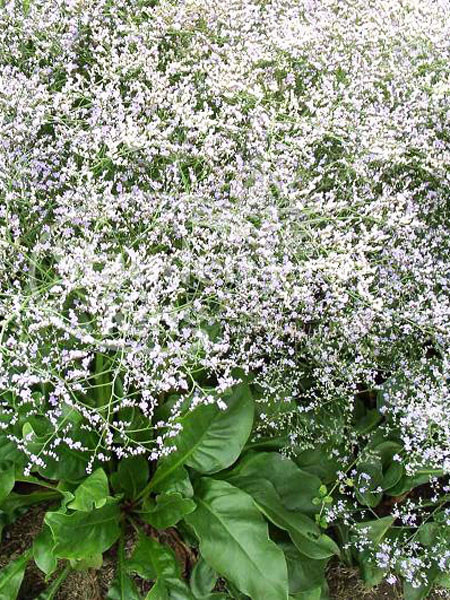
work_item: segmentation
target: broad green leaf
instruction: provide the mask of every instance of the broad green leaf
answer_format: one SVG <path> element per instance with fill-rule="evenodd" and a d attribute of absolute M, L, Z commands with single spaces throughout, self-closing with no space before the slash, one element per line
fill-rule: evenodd
<path fill-rule="evenodd" d="M 442 473 L 431 470 L 425 470 L 421 472 L 414 476 L 408 476 L 404 474 L 395 485 L 386 490 L 386 494 L 390 496 L 400 496 L 405 493 L 417 487 L 430 481 L 430 477 L 435 476 L 441 476 Z"/>
<path fill-rule="evenodd" d="M 164 582 L 169 595 L 169 600 L 197 600 L 192 593 L 188 585 L 182 580 L 178 578 L 170 578 Z"/>
<path fill-rule="evenodd" d="M 15 600 L 18 596 L 19 590 L 22 583 L 27 563 L 31 555 L 31 551 L 27 551 L 0 570 L 0 600 Z"/>
<path fill-rule="evenodd" d="M 183 430 L 175 437 L 168 441 L 177 448 L 167 458 L 162 461 L 150 483 L 149 489 L 155 489 L 178 468 L 184 464 L 202 473 L 209 474 L 217 472 L 230 466 L 237 460 L 250 434 L 252 428 L 254 411 L 254 405 L 249 386 L 241 382 L 232 393 L 221 398 L 227 405 L 227 410 L 221 410 L 215 405 L 202 405 L 195 409 L 179 420 Z"/>
<path fill-rule="evenodd" d="M 165 493 L 179 493 L 185 497 L 192 498 L 194 492 L 187 469 L 183 467 L 179 467 L 171 473 L 168 477 L 163 479 L 160 483 L 153 488 L 156 492 Z"/>
<path fill-rule="evenodd" d="M 435 581 L 436 586 L 441 587 L 446 589 L 450 589 L 450 573 L 439 573 L 436 578 Z"/>
<path fill-rule="evenodd" d="M 62 443 L 58 448 L 58 460 L 50 456 L 46 458 L 45 467 L 38 466 L 35 470 L 42 476 L 52 480 L 72 481 L 75 482 L 85 478 L 86 470 L 91 454 L 87 452 L 71 448 Z M 96 440 L 94 434 L 81 428 L 81 417 L 74 409 L 70 409 L 66 420 L 72 424 L 71 437 L 75 442 L 79 441 L 84 447 L 89 446 L 95 448 Z M 44 448 L 48 441 L 48 435 L 38 435 L 30 423 L 25 423 L 23 430 L 23 436 L 30 436 L 30 440 L 27 443 L 28 450 L 37 455 Z M 53 430 L 49 422 L 47 429 L 49 431 Z"/>
<path fill-rule="evenodd" d="M 395 517 L 388 516 L 374 520 L 361 522 L 356 525 L 356 529 L 361 532 L 376 545 L 380 543 L 386 533 L 393 524 L 395 520 Z"/>
<path fill-rule="evenodd" d="M 359 434 L 365 434 L 369 432 L 375 428 L 378 423 L 383 419 L 382 414 L 376 409 L 369 410 L 355 423 L 354 428 Z"/>
<path fill-rule="evenodd" d="M 302 470 L 318 477 L 322 481 L 327 484 L 336 481 L 337 473 L 341 468 L 336 458 L 331 458 L 326 450 L 323 446 L 319 446 L 313 449 L 304 450 L 294 457 L 294 461 Z"/>
<path fill-rule="evenodd" d="M 322 586 L 325 578 L 325 568 L 328 560 L 317 560 L 309 558 L 301 554 L 295 546 L 291 543 L 282 541 L 279 545 L 285 554 L 288 572 L 289 592 L 291 595 L 301 592 L 305 592 Z"/>
<path fill-rule="evenodd" d="M 319 586 L 312 589 L 308 590 L 304 592 L 299 592 L 293 595 L 289 595 L 289 600 L 322 600 L 322 588 L 323 587 Z"/>
<path fill-rule="evenodd" d="M 17 445 L 13 442 L 9 440 L 4 436 L 0 436 L 0 461 L 13 462 L 17 466 L 24 466 L 26 463 L 26 457 L 24 453 L 18 450 Z"/>
<path fill-rule="evenodd" d="M 255 600 L 266 598 L 273 600 L 287 600 L 288 589 L 286 561 L 282 552 L 269 538 L 267 525 L 254 504 L 250 496 L 227 482 L 201 477 L 195 489 L 196 510 L 184 518 L 193 527 L 199 539 L 201 555 L 217 572 L 231 581 L 242 592 Z"/>
<path fill-rule="evenodd" d="M 170 600 L 169 597 L 167 588 L 163 580 L 157 580 L 152 587 L 148 594 L 146 595 L 145 600 Z"/>
<path fill-rule="evenodd" d="M 194 500 L 187 498 L 183 498 L 181 494 L 177 493 L 168 493 L 157 496 L 156 501 L 152 499 L 146 502 L 143 509 L 139 514 L 141 519 L 150 524 L 157 529 L 165 529 L 173 526 L 181 520 L 186 515 L 192 512 L 196 506 Z"/>
<path fill-rule="evenodd" d="M 15 466 L 13 462 L 9 461 L 0 461 L 0 504 L 5 500 L 12 490 L 14 486 L 15 482 Z"/>
<path fill-rule="evenodd" d="M 383 480 L 382 465 L 380 460 L 377 461 L 360 463 L 357 468 L 358 473 L 355 485 L 355 495 L 358 501 L 362 504 L 373 508 L 377 506 L 381 500 L 383 495 L 381 491 L 376 491 L 380 488 L 383 489 Z"/>
<path fill-rule="evenodd" d="M 54 542 L 50 528 L 45 524 L 42 529 L 42 530 L 34 540 L 33 543 L 33 554 L 34 560 L 39 569 L 44 572 L 47 576 L 53 573 L 57 566 L 57 559 L 53 553 Z"/>
<path fill-rule="evenodd" d="M 431 584 L 426 586 L 414 587 L 408 582 L 404 582 L 403 587 L 403 594 L 404 600 L 426 600 L 428 597 L 431 588 Z"/>
<path fill-rule="evenodd" d="M 107 499 L 109 494 L 108 479 L 103 469 L 99 468 L 83 481 L 76 489 L 74 495 L 74 499 L 66 506 L 73 510 L 88 512 L 96 508 L 100 508 L 105 505 Z"/>
<path fill-rule="evenodd" d="M 192 591 L 195 596 L 200 598 L 209 594 L 213 589 L 217 580 L 217 574 L 200 556 L 200 558 L 195 565 L 192 571 L 190 579 L 190 586 Z"/>
<path fill-rule="evenodd" d="M 61 558 L 78 559 L 88 558 L 96 554 L 100 554 L 109 549 L 119 536 L 120 532 L 119 528 L 120 510 L 116 502 L 108 502 L 104 507 L 87 512 L 78 511 L 71 514 L 56 512 L 48 512 L 45 517 L 45 522 L 50 528 L 55 542 L 54 555 Z"/>
<path fill-rule="evenodd" d="M 314 475 L 301 470 L 293 461 L 284 457 L 277 453 L 263 452 L 248 452 L 230 472 L 223 475 L 226 480 L 239 487 L 239 481 L 246 477 L 255 480 L 268 481 L 273 485 L 283 504 L 287 509 L 299 511 L 308 514 L 314 514 L 318 512 L 318 508 L 312 503 L 312 499 L 317 496 L 321 483 L 320 479 Z"/>
<path fill-rule="evenodd" d="M 127 571 L 136 573 L 142 578 L 156 581 L 146 598 L 157 600 L 164 598 L 168 600 L 195 600 L 186 584 L 180 578 L 180 571 L 174 555 L 171 549 L 162 545 L 153 538 L 140 534 L 136 547 L 131 557 L 127 563 Z"/>
<path fill-rule="evenodd" d="M 126 561 L 123 536 L 122 535 L 118 550 L 117 564 L 115 577 L 108 591 L 106 600 L 140 600 L 140 596 L 135 583 L 129 575 L 127 571 Z"/>
<path fill-rule="evenodd" d="M 432 546 L 435 544 L 440 533 L 444 533 L 446 529 L 447 529 L 447 533 L 449 528 L 443 528 L 441 524 L 434 522 L 429 522 L 421 525 L 418 531 L 418 541 L 425 546 Z"/>
<path fill-rule="evenodd" d="M 89 569 L 100 569 L 103 564 L 103 556 L 101 553 L 90 555 L 80 559 L 76 559 L 72 558 L 68 560 L 72 569 L 78 571 L 85 571 Z"/>
<path fill-rule="evenodd" d="M 382 486 L 384 490 L 387 490 L 394 487 L 400 481 L 404 474 L 404 467 L 399 463 L 394 461 L 387 467 L 383 474 L 383 479 Z"/>
<path fill-rule="evenodd" d="M 380 584 L 387 574 L 385 569 L 382 569 L 372 563 L 370 553 L 370 552 L 366 550 L 358 554 L 358 559 L 360 570 L 360 575 L 366 586 L 366 587 L 371 588 Z"/>
<path fill-rule="evenodd" d="M 167 546 L 161 544 L 153 538 L 147 536 L 142 533 L 139 536 L 136 546 L 130 558 L 127 562 L 127 571 L 135 573 L 145 579 L 155 580 L 159 578 L 166 579 L 179 577 L 180 573 L 173 551 Z"/>
<path fill-rule="evenodd" d="M 62 584 L 67 577 L 70 571 L 70 566 L 67 565 L 54 580 L 47 589 L 42 592 L 37 596 L 35 600 L 53 600 L 57 594 Z"/>
<path fill-rule="evenodd" d="M 117 472 L 113 474 L 111 478 L 113 487 L 116 492 L 124 492 L 126 498 L 135 499 L 145 486 L 148 480 L 149 474 L 149 469 L 148 460 L 142 456 L 131 456 L 120 461 Z"/>
<path fill-rule="evenodd" d="M 278 527 L 287 531 L 300 552 L 311 558 L 318 559 L 328 558 L 334 554 L 339 555 L 339 548 L 331 538 L 321 532 L 314 521 L 302 513 L 289 510 L 284 506 L 275 488 L 270 481 L 259 478 L 248 477 L 232 478 L 234 485 L 251 495 L 256 505 L 263 514 Z"/>

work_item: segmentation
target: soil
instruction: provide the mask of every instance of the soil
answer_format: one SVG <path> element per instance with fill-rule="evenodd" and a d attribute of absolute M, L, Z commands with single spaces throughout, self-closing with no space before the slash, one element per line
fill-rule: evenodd
<path fill-rule="evenodd" d="M 108 589 L 114 577 L 115 565 L 115 550 L 105 553 L 102 567 L 98 570 L 72 571 L 62 585 L 54 600 L 105 600 Z M 367 590 L 359 578 L 357 570 L 333 562 L 328 571 L 328 580 L 330 591 L 330 600 L 402 600 L 403 596 L 399 587 L 383 583 L 375 589 Z M 30 547 L 33 539 L 40 531 L 47 506 L 32 507 L 25 515 L 4 531 L 0 549 L 0 568 Z M 47 586 L 42 572 L 30 560 L 17 600 L 34 600 Z M 178 543 L 176 533 L 162 532 L 161 541 L 172 546 L 186 573 L 192 565 L 194 557 L 185 549 L 180 553 L 183 544 Z M 437 591 L 430 596 L 429 600 L 450 600 L 449 592 Z M 152 585 L 136 577 L 136 582 L 144 597 Z M 133 546 L 133 535 L 130 531 L 129 546 Z"/>

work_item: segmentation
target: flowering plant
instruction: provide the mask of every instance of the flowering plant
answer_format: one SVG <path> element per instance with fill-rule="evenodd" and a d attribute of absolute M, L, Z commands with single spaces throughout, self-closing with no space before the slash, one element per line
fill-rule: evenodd
<path fill-rule="evenodd" d="M 425 598 L 433 584 L 449 585 L 449 523 L 450 421 L 448 406 L 450 327 L 449 144 L 450 38 L 447 0 L 377 0 L 368 5 L 360 0 L 220 0 L 2 0 L 0 14 L 0 507 L 2 524 L 8 525 L 30 504 L 55 500 L 33 550 L 34 560 L 50 576 L 60 559 L 73 566 L 99 566 L 102 553 L 118 542 L 118 578 L 108 598 L 138 598 L 130 572 L 155 582 L 148 598 L 221 597 L 325 599 L 323 572 L 331 555 L 359 564 L 367 584 L 403 578 L 406 598 Z M 189 591 L 170 552 L 159 544 L 157 532 L 178 525 L 184 544 L 198 544 L 205 563 L 199 562 Z M 30 552 L 6 570 L 3 581 L 17 592 Z M 126 522 L 140 531 L 132 558 L 126 553 Z M 213 570 L 229 583 L 215 592 Z M 70 533 L 83 524 L 87 533 L 81 541 Z M 17 481 L 35 491 L 17 496 Z M 262 515 L 273 524 L 270 541 Z M 308 589 L 305 570 L 316 574 Z M 141 557 L 155 555 L 153 566 Z"/>

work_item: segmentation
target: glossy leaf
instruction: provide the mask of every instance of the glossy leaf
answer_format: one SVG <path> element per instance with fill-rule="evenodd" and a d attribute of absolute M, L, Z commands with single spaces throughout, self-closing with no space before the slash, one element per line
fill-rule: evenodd
<path fill-rule="evenodd" d="M 301 554 L 293 544 L 288 542 L 280 542 L 279 545 L 285 554 L 288 570 L 289 592 L 291 594 L 308 591 L 318 587 L 321 587 L 325 579 L 325 568 L 328 560 L 319 560 L 311 559 Z"/>
<path fill-rule="evenodd" d="M 139 536 L 136 546 L 130 558 L 127 562 L 127 571 L 135 573 L 145 579 L 155 580 L 159 578 L 165 579 L 179 577 L 180 573 L 174 554 L 170 548 L 161 544 L 153 538 L 147 536 L 142 533 Z"/>
<path fill-rule="evenodd" d="M 431 587 L 431 585 L 422 586 L 418 587 L 413 587 L 409 582 L 405 582 L 403 586 L 403 594 L 404 600 L 425 600 L 428 598 Z"/>
<path fill-rule="evenodd" d="M 232 465 L 238 458 L 250 434 L 252 428 L 254 411 L 254 405 L 250 390 L 247 384 L 241 383 L 234 389 L 233 393 L 222 398 L 227 404 L 227 410 L 221 410 L 215 405 L 202 405 L 186 415 L 179 421 L 183 429 L 175 439 L 171 439 L 170 443 L 178 448 L 160 463 L 148 489 L 155 489 L 178 468 L 184 464 L 202 473 L 215 473 Z"/>
<path fill-rule="evenodd" d="M 301 470 L 293 461 L 284 457 L 277 453 L 261 452 L 248 452 L 229 473 L 224 475 L 227 481 L 239 487 L 239 481 L 245 478 L 250 478 L 256 481 L 269 481 L 274 487 L 283 505 L 288 509 L 310 514 L 315 514 L 319 510 L 312 502 L 313 498 L 317 496 L 321 483 L 320 479 L 314 475 Z"/>
<path fill-rule="evenodd" d="M 46 525 L 44 525 L 41 532 L 38 535 L 33 541 L 33 554 L 34 560 L 39 569 L 44 572 L 47 576 L 53 573 L 57 566 L 57 558 L 53 555 L 54 540 L 50 528 Z"/>
<path fill-rule="evenodd" d="M 356 525 L 356 528 L 361 531 L 364 531 L 364 535 L 369 539 L 376 545 L 380 543 L 386 533 L 395 521 L 395 517 L 388 516 L 373 520 L 361 522 Z"/>
<path fill-rule="evenodd" d="M 45 517 L 45 522 L 50 528 L 55 542 L 54 555 L 61 558 L 68 558 L 79 559 L 88 558 L 96 554 L 100 554 L 109 549 L 119 536 L 120 532 L 119 528 L 120 510 L 117 503 L 109 501 L 106 505 L 101 508 L 88 512 L 77 511 L 71 514 L 56 512 L 48 512 Z"/>
<path fill-rule="evenodd" d="M 260 511 L 279 528 L 287 531 L 300 552 L 311 558 L 318 559 L 328 558 L 334 554 L 339 555 L 339 548 L 331 538 L 321 532 L 313 520 L 299 512 L 288 510 L 283 504 L 275 488 L 270 481 L 259 478 L 246 477 L 231 480 L 238 482 L 236 486 L 250 494 Z"/>
<path fill-rule="evenodd" d="M 195 596 L 200 598 L 209 594 L 213 589 L 217 580 L 217 573 L 208 564 L 204 559 L 200 558 L 195 565 L 192 571 L 190 579 L 190 586 L 192 591 Z"/>
<path fill-rule="evenodd" d="M 240 591 L 256 600 L 267 597 L 273 600 L 287 600 L 288 588 L 286 563 L 282 551 L 269 539 L 267 525 L 256 508 L 250 496 L 227 482 L 202 477 L 195 488 L 195 498 L 198 508 L 184 519 L 194 528 L 199 539 L 201 555 L 217 572 L 231 581 Z"/>
<path fill-rule="evenodd" d="M 145 600 L 170 600 L 169 597 L 167 588 L 163 580 L 158 580 L 152 587 L 148 594 L 146 595 Z"/>
<path fill-rule="evenodd" d="M 120 461 L 117 472 L 112 475 L 111 479 L 115 492 L 123 492 L 126 498 L 135 499 L 145 486 L 149 477 L 149 469 L 148 460 L 142 456 L 131 456 Z"/>
<path fill-rule="evenodd" d="M 0 504 L 5 500 L 12 490 L 14 486 L 15 482 L 15 466 L 13 462 L 9 461 L 0 461 Z"/>
<path fill-rule="evenodd" d="M 157 492 L 164 493 L 162 492 L 171 493 L 179 493 L 185 497 L 192 498 L 194 492 L 187 469 L 181 466 L 175 470 L 168 476 L 162 480 L 159 484 L 155 485 L 153 489 Z"/>
<path fill-rule="evenodd" d="M 339 463 L 335 458 L 331 458 L 325 448 L 321 446 L 319 446 L 313 449 L 304 450 L 294 457 L 294 462 L 305 472 L 307 472 L 317 477 L 326 484 L 334 482 L 336 479 L 337 473 L 340 469 Z"/>
<path fill-rule="evenodd" d="M 362 579 L 367 587 L 370 588 L 379 585 L 387 575 L 386 570 L 379 567 L 373 564 L 371 560 L 370 551 L 365 550 L 359 554 L 358 558 L 360 569 L 360 574 Z"/>
<path fill-rule="evenodd" d="M 69 561 L 71 568 L 77 571 L 85 571 L 89 569 L 100 569 L 103 564 L 103 556 L 101 553 L 97 553 L 85 557 L 80 559 L 76 559 L 72 558 Z"/>
<path fill-rule="evenodd" d="M 73 510 L 88 512 L 96 508 L 100 508 L 105 505 L 109 493 L 108 480 L 106 475 L 103 469 L 99 468 L 83 481 L 76 489 L 74 493 L 74 499 L 66 506 Z"/>
<path fill-rule="evenodd" d="M 181 520 L 186 515 L 192 512 L 196 506 L 194 500 L 187 498 L 183 498 L 181 494 L 177 493 L 168 493 L 157 496 L 156 501 L 152 499 L 145 504 L 143 511 L 139 513 L 141 519 L 148 523 L 157 529 L 165 529 L 173 526 Z"/>
<path fill-rule="evenodd" d="M 58 460 L 50 456 L 46 457 L 45 466 L 38 466 L 35 470 L 44 477 L 54 480 L 71 481 L 75 482 L 80 480 L 85 477 L 87 464 L 90 458 L 90 453 L 71 448 L 62 443 L 58 448 Z M 80 429 L 81 418 L 74 409 L 70 409 L 66 420 L 72 424 L 71 437 L 75 443 L 78 441 L 84 446 L 91 446 L 95 447 L 95 436 L 90 432 Z M 38 435 L 30 423 L 25 423 L 23 430 L 23 437 L 30 437 L 27 446 L 29 451 L 38 454 L 45 446 L 48 441 L 48 435 Z M 50 432 L 51 427 L 47 428 Z"/>
<path fill-rule="evenodd" d="M 378 491 L 379 488 L 383 489 L 383 477 L 381 460 L 379 461 L 360 463 L 357 468 L 358 472 L 357 481 L 355 485 L 355 495 L 358 501 L 362 504 L 373 508 L 379 504 L 383 495 L 381 491 Z"/>
<path fill-rule="evenodd" d="M 168 600 L 195 600 L 188 587 L 180 578 L 179 566 L 171 549 L 159 543 L 153 538 L 140 534 L 136 547 L 131 557 L 127 563 L 127 571 L 137 573 L 141 578 L 154 580 L 156 582 L 145 599 L 160 600 L 164 598 Z"/>
<path fill-rule="evenodd" d="M 19 590 L 22 583 L 27 563 L 31 555 L 31 551 L 27 551 L 16 559 L 11 562 L 0 570 L 0 600 L 15 600 L 18 596 Z"/>

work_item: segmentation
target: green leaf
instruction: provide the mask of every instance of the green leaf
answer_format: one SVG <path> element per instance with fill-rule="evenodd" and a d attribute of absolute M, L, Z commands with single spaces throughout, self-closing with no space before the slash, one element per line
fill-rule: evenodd
<path fill-rule="evenodd" d="M 148 594 L 146 595 L 145 600 L 169 600 L 169 597 L 166 585 L 162 580 L 158 580 L 152 587 Z"/>
<path fill-rule="evenodd" d="M 355 423 L 354 427 L 356 431 L 360 434 L 365 434 L 373 430 L 382 419 L 382 414 L 376 409 L 370 409 Z"/>
<path fill-rule="evenodd" d="M 176 450 L 162 461 L 151 481 L 148 489 L 155 489 L 178 468 L 184 464 L 202 473 L 215 473 L 232 465 L 238 458 L 250 434 L 252 428 L 254 412 L 254 405 L 249 386 L 242 382 L 234 390 L 232 394 L 222 397 L 227 405 L 227 410 L 221 410 L 215 405 L 202 405 L 178 420 L 183 429 L 176 437 L 169 440 L 170 444 L 176 446 Z"/>
<path fill-rule="evenodd" d="M 321 600 L 322 596 L 322 586 L 319 586 L 312 589 L 308 590 L 304 592 L 299 592 L 296 594 L 290 596 L 288 600 Z"/>
<path fill-rule="evenodd" d="M 160 600 L 164 598 L 168 600 L 195 600 L 186 584 L 180 578 L 179 566 L 171 549 L 166 546 L 162 545 L 153 538 L 148 537 L 140 533 L 136 547 L 131 557 L 127 563 L 127 571 L 136 573 L 142 578 L 147 579 L 156 580 L 154 586 L 150 591 L 146 598 L 153 600 Z"/>
<path fill-rule="evenodd" d="M 22 583 L 27 563 L 31 555 L 31 551 L 27 551 L 0 570 L 0 600 L 15 600 L 18 596 L 19 590 Z"/>
<path fill-rule="evenodd" d="M 11 461 L 0 461 L 0 504 L 5 500 L 12 490 L 14 486 L 15 482 L 15 464 Z"/>
<path fill-rule="evenodd" d="M 316 448 L 303 451 L 294 457 L 294 461 L 302 470 L 318 477 L 322 481 L 327 484 L 332 483 L 336 480 L 338 470 L 341 468 L 336 458 L 331 458 L 325 448 L 321 446 L 316 447 Z"/>
<path fill-rule="evenodd" d="M 379 544 L 388 530 L 393 524 L 395 521 L 395 517 L 387 516 L 388 517 L 377 518 L 379 519 L 368 521 L 364 521 L 357 524 L 355 528 L 361 532 L 364 530 L 364 535 L 376 545 Z"/>
<path fill-rule="evenodd" d="M 152 499 L 148 501 L 144 504 L 144 510 L 139 512 L 140 518 L 157 529 L 165 529 L 173 526 L 181 520 L 186 515 L 195 510 L 196 505 L 194 501 L 188 498 L 183 498 L 181 494 L 177 493 L 171 493 L 167 494 L 161 494 L 156 498 L 156 502 Z"/>
<path fill-rule="evenodd" d="M 409 582 L 404 582 L 403 587 L 403 594 L 404 600 L 426 600 L 429 594 L 431 588 L 431 584 L 418 587 L 413 587 Z"/>
<path fill-rule="evenodd" d="M 374 565 L 371 561 L 370 551 L 366 550 L 358 554 L 358 559 L 360 570 L 360 574 L 363 581 L 366 586 L 370 588 L 379 585 L 386 576 L 386 570 Z"/>
<path fill-rule="evenodd" d="M 127 572 L 123 535 L 119 545 L 118 551 L 117 568 L 115 577 L 108 591 L 106 600 L 141 600 L 135 583 Z"/>
<path fill-rule="evenodd" d="M 44 477 L 54 480 L 71 481 L 78 481 L 86 476 L 86 468 L 90 458 L 89 452 L 69 447 L 63 443 L 58 448 L 58 460 L 50 456 L 46 457 L 45 466 L 40 466 L 36 467 L 37 472 Z M 80 442 L 84 447 L 88 446 L 95 447 L 96 441 L 94 433 L 81 429 L 82 417 L 74 409 L 70 408 L 66 419 L 72 426 L 71 433 L 71 437 L 74 442 Z M 37 435 L 31 423 L 25 423 L 23 430 L 23 436 L 30 436 L 27 446 L 29 451 L 38 455 L 48 442 L 48 435 Z M 49 431 L 52 429 L 49 424 L 45 429 Z"/>
<path fill-rule="evenodd" d="M 312 519 L 302 513 L 291 511 L 285 508 L 275 488 L 270 481 L 258 478 L 245 477 L 231 479 L 241 489 L 250 494 L 260 511 L 279 528 L 287 531 L 300 552 L 311 558 L 318 559 L 328 558 L 334 554 L 339 555 L 339 548 L 331 538 L 321 532 Z"/>
<path fill-rule="evenodd" d="M 376 491 L 379 487 L 383 488 L 383 480 L 382 465 L 380 460 L 377 461 L 360 463 L 357 468 L 358 472 L 357 481 L 355 485 L 355 495 L 358 501 L 362 504 L 373 508 L 377 506 L 381 500 L 383 495 L 381 491 Z"/>
<path fill-rule="evenodd" d="M 127 562 L 127 571 L 135 573 L 145 579 L 155 580 L 159 578 L 166 579 L 179 577 L 180 574 L 178 565 L 176 561 L 175 556 L 171 549 L 161 544 L 154 539 L 147 536 L 142 533 L 139 536 L 136 546 L 131 557 Z"/>
<path fill-rule="evenodd" d="M 287 509 L 298 511 L 308 514 L 314 514 L 318 512 L 318 508 L 314 505 L 313 500 L 318 494 L 321 483 L 320 479 L 314 475 L 301 470 L 293 461 L 284 457 L 277 453 L 263 452 L 248 452 L 229 473 L 222 475 L 225 479 L 240 488 L 239 482 L 245 478 L 250 478 L 256 481 L 268 481 L 273 485 L 283 504 Z"/>
<path fill-rule="evenodd" d="M 80 559 L 76 559 L 72 558 L 69 561 L 71 568 L 77 571 L 85 571 L 89 569 L 100 569 L 103 564 L 103 556 L 100 552 L 100 554 L 96 554 L 90 555 Z"/>
<path fill-rule="evenodd" d="M 430 477 L 439 475 L 440 477 L 441 473 L 436 473 L 434 470 L 430 469 L 416 475 L 412 476 L 408 476 L 404 474 L 395 485 L 386 490 L 386 494 L 390 496 L 401 496 L 402 494 L 430 481 Z"/>
<path fill-rule="evenodd" d="M 175 470 L 158 484 L 154 486 L 154 490 L 161 493 L 165 492 L 170 493 L 179 493 L 185 497 L 192 498 L 194 492 L 187 469 L 183 467 L 180 467 Z"/>
<path fill-rule="evenodd" d="M 149 474 L 149 469 L 148 460 L 142 456 L 131 456 L 120 461 L 117 472 L 112 475 L 111 479 L 113 487 L 116 492 L 123 492 L 126 498 L 135 499 L 145 486 L 148 480 Z"/>
<path fill-rule="evenodd" d="M 318 587 L 321 587 L 325 579 L 325 570 L 328 560 L 317 560 L 309 558 L 301 554 L 298 550 L 292 543 L 283 541 L 278 543 L 285 554 L 288 572 L 289 590 L 290 595 L 308 591 Z"/>
<path fill-rule="evenodd" d="M 194 595 L 199 598 L 206 596 L 213 590 L 217 580 L 217 573 L 208 564 L 205 560 L 200 557 L 200 558 L 195 565 L 192 571 L 190 579 L 190 586 Z"/>
<path fill-rule="evenodd" d="M 201 478 L 195 489 L 196 510 L 184 518 L 194 529 L 199 539 L 201 555 L 217 572 L 235 584 L 240 591 L 256 600 L 267 598 L 274 600 L 287 600 L 288 589 L 286 561 L 282 552 L 269 538 L 267 525 L 256 508 L 250 496 L 225 481 Z"/>
<path fill-rule="evenodd" d="M 384 490 L 387 490 L 394 487 L 400 481 L 404 474 L 404 467 L 400 463 L 393 461 L 387 468 L 383 475 L 383 479 L 382 486 Z"/>
<path fill-rule="evenodd" d="M 95 508 L 100 508 L 105 505 L 109 494 L 108 479 L 103 469 L 99 468 L 83 481 L 76 489 L 74 495 L 74 500 L 69 503 L 67 507 L 73 510 L 88 512 Z"/>
<path fill-rule="evenodd" d="M 56 512 L 48 512 L 45 517 L 45 522 L 50 528 L 55 542 L 54 555 L 61 558 L 69 558 L 79 559 L 88 558 L 94 555 L 102 553 L 111 547 L 120 535 L 119 523 L 120 517 L 120 510 L 116 502 L 109 501 L 104 507 L 88 512 L 77 511 L 71 514 Z"/>
<path fill-rule="evenodd" d="M 45 524 L 40 532 L 33 542 L 33 554 L 34 560 L 39 569 L 44 572 L 47 576 L 53 573 L 57 566 L 57 559 L 53 554 L 54 542 L 50 528 Z"/>
<path fill-rule="evenodd" d="M 67 577 L 70 571 L 70 566 L 67 565 L 56 578 L 47 589 L 42 592 L 37 596 L 35 600 L 53 600 L 58 592 L 62 584 Z"/>

